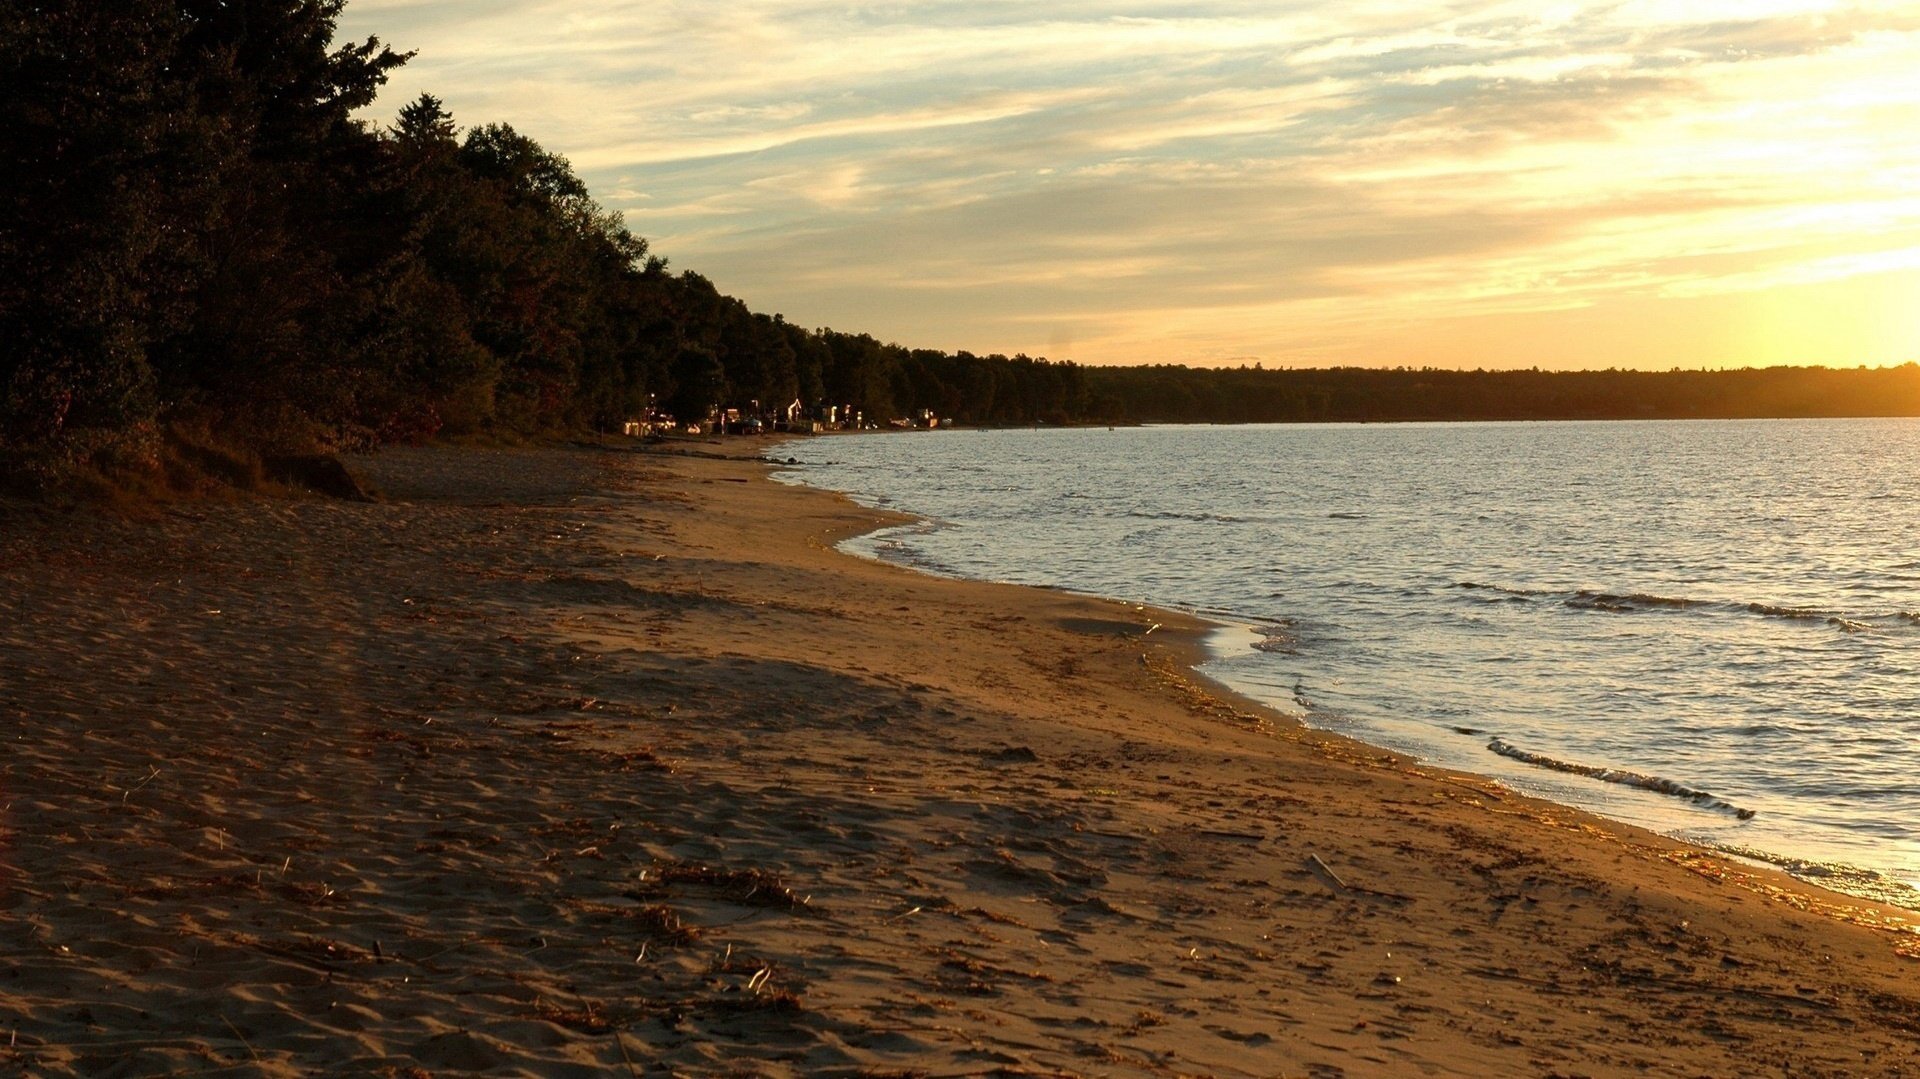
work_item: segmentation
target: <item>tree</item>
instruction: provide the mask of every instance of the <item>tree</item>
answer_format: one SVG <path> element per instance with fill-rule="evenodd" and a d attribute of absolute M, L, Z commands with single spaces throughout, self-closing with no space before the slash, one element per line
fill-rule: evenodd
<path fill-rule="evenodd" d="M 671 370 L 672 388 L 664 402 L 665 410 L 681 422 L 700 422 L 706 420 L 712 409 L 727 398 L 727 390 L 724 369 L 719 360 L 711 351 L 697 346 L 688 346 L 681 350 L 673 362 Z"/>
<path fill-rule="evenodd" d="M 169 183 L 184 182 L 167 154 L 181 97 L 165 71 L 181 30 L 169 3 L 151 2 L 115 6 L 71 1 L 33 6 L 9 5 L 0 16 L 0 141 L 10 160 L 0 192 L 0 444 L 62 447 L 80 453 L 116 431 L 123 435 L 152 420 L 157 401 L 147 348 L 156 328 L 174 320 L 163 289 L 155 289 L 153 267 L 179 252 L 167 194 Z"/>

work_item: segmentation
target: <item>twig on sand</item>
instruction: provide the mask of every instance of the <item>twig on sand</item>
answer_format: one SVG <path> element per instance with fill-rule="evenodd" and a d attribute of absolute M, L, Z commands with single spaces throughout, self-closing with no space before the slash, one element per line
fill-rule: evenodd
<path fill-rule="evenodd" d="M 1348 883 L 1337 874 L 1316 854 L 1311 852 L 1305 857 L 1309 870 L 1318 874 L 1342 891 L 1357 894 L 1410 903 L 1414 901 L 1413 897 L 1405 894 Z"/>
<path fill-rule="evenodd" d="M 633 1079 L 639 1079 L 639 1074 L 634 1062 L 629 1054 L 620 1030 L 616 1029 L 611 1032 L 618 1048 L 626 1067 Z"/>
<path fill-rule="evenodd" d="M 158 766 L 150 766 L 151 770 L 149 774 L 138 783 L 123 790 L 123 804 L 129 799 L 131 794 L 138 791 L 151 782 L 162 772 Z"/>
<path fill-rule="evenodd" d="M 260 1055 L 247 1039 L 225 1014 L 221 1013 L 222 1021 L 248 1051 L 255 1062 L 260 1061 Z"/>
<path fill-rule="evenodd" d="M 1337 874 L 1316 854 L 1310 852 L 1306 858 L 1310 868 L 1342 890 L 1351 890 L 1348 884 Z"/>

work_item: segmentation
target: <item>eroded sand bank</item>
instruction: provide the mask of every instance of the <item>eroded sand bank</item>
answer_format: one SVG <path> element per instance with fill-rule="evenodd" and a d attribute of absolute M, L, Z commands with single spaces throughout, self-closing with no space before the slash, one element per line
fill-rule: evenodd
<path fill-rule="evenodd" d="M 1177 617 L 1044 591 L 937 580 L 832 552 L 878 516 L 831 495 L 769 483 L 752 460 L 590 451 L 398 451 L 359 465 L 389 502 L 265 501 L 177 506 L 141 521 L 13 508 L 0 511 L 0 1071 L 37 1075 L 1180 1074 L 1257 1075 L 1899 1075 L 1920 1068 L 1920 963 L 1899 953 L 1920 937 L 1875 925 L 1899 916 L 1302 729 L 1192 679 L 1200 627 Z"/>

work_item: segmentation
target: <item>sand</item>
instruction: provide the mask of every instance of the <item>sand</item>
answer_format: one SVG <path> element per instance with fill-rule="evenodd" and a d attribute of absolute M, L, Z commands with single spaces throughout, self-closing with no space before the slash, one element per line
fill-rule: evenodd
<path fill-rule="evenodd" d="M 388 500 L 377 504 L 262 498 L 166 506 L 142 515 L 0 507 L 0 1075 L 613 1075 L 1832 1076 L 1920 1074 L 1920 942 L 1901 912 L 1860 903 L 1286 722 L 1192 674 L 1204 626 L 1176 615 L 1039 590 L 939 580 L 835 553 L 835 542 L 884 518 L 833 495 L 767 482 L 765 465 L 684 445 L 675 452 L 403 450 L 354 463 Z"/>

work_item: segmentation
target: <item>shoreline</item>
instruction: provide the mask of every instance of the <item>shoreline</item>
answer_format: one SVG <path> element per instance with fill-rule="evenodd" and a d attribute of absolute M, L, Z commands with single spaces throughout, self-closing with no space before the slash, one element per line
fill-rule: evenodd
<path fill-rule="evenodd" d="M 249 1073 L 588 1075 L 664 1069 L 682 1074 L 1895 1075 L 1920 1069 L 1920 1004 L 1904 911 L 1832 900 L 1798 882 L 1296 724 L 1188 669 L 1205 652 L 1203 620 L 1047 590 L 939 578 L 837 552 L 845 537 L 893 518 L 831 492 L 774 482 L 760 459 L 666 452 L 405 450 L 353 463 L 390 501 L 369 505 L 263 499 L 171 508 L 151 519 L 0 513 L 0 670 L 6 673 L 0 953 L 0 1069 L 39 1075 Z"/>
<path fill-rule="evenodd" d="M 1751 868 L 1784 875 L 1799 887 L 1830 895 L 1834 903 L 1860 902 L 1888 906 L 1906 913 L 1920 927 L 1920 889 L 1865 866 L 1690 839 L 1568 800 L 1514 786 L 1490 771 L 1425 759 L 1409 751 L 1370 741 L 1363 735 L 1311 723 L 1304 715 L 1292 714 L 1204 669 L 1231 657 L 1219 641 L 1230 636 L 1258 637 L 1256 628 L 1203 612 L 1139 602 L 1059 585 L 1033 585 L 946 573 L 908 562 L 890 560 L 881 555 L 844 549 L 847 544 L 897 528 L 910 528 L 929 520 L 904 511 L 887 509 L 905 520 L 877 524 L 869 531 L 848 536 L 839 546 L 843 554 L 947 580 L 1049 589 L 1171 619 L 1194 619 L 1209 627 L 1198 634 L 1186 672 L 1214 695 L 1277 716 L 1280 721 L 1345 740 L 1366 750 L 1393 755 L 1412 767 L 1492 786 L 1501 791 L 1593 817 L 1615 827 L 1649 833 L 1669 842 Z M 1852 875 L 1867 878 L 1861 889 L 1879 886 L 1880 895 L 1870 890 L 1850 891 L 1792 871 L 1792 865 L 1810 866 L 1832 876 Z M 1650 776 L 1633 776 L 1650 784 L 1665 784 L 1683 792 L 1679 797 L 1712 798 L 1674 782 Z M 853 499 L 848 493 L 795 480 L 794 485 Z M 801 468 L 763 457 L 762 461 L 775 470 Z M 1748 812 L 1714 799 L 1729 812 Z M 1561 766 L 1563 770 L 1580 770 L 1583 766 Z M 1659 797 L 1675 796 L 1656 791 Z"/>
<path fill-rule="evenodd" d="M 1725 793 L 1715 780 L 1700 781 L 1683 770 L 1667 771 L 1658 758 L 1642 756 L 1620 765 L 1607 756 L 1566 756 L 1507 734 L 1460 727 L 1420 730 L 1411 720 L 1398 727 L 1366 721 L 1340 722 L 1295 707 L 1272 673 L 1234 669 L 1237 650 L 1260 635 L 1256 617 L 1164 606 L 1204 619 L 1219 627 L 1208 656 L 1196 664 L 1220 690 L 1275 709 L 1304 724 L 1414 759 L 1426 766 L 1491 780 L 1514 792 L 1592 814 L 1624 826 L 1648 830 L 1751 867 L 1782 871 L 1805 886 L 1853 900 L 1890 905 L 1920 915 L 1920 882 L 1912 867 L 1863 841 L 1874 834 L 1873 821 L 1855 822 L 1854 830 L 1828 823 L 1830 834 L 1810 832 L 1806 817 L 1790 811 L 1809 806 L 1769 806 L 1759 831 L 1750 836 L 1700 821 L 1695 806 L 1723 813 L 1728 820 L 1748 821 L 1757 815 L 1740 796 Z M 956 580 L 997 580 L 918 562 L 920 556 L 937 559 L 940 548 L 894 551 L 871 541 L 860 541 L 849 552 Z M 999 567 L 1044 587 L 1100 598 L 1101 592 L 1079 588 L 1059 570 L 1039 575 L 1011 564 Z M 1805 614 L 1746 601 L 1651 599 L 1660 603 L 1696 607 L 1740 607 L 1759 613 L 1799 617 Z M 995 572 L 994 563 L 977 552 L 960 557 L 972 572 Z M 791 482 L 814 484 L 803 462 Z M 1284 611 L 1262 611 L 1285 623 Z M 1135 598 L 1110 597 L 1116 602 L 1133 603 Z"/>

